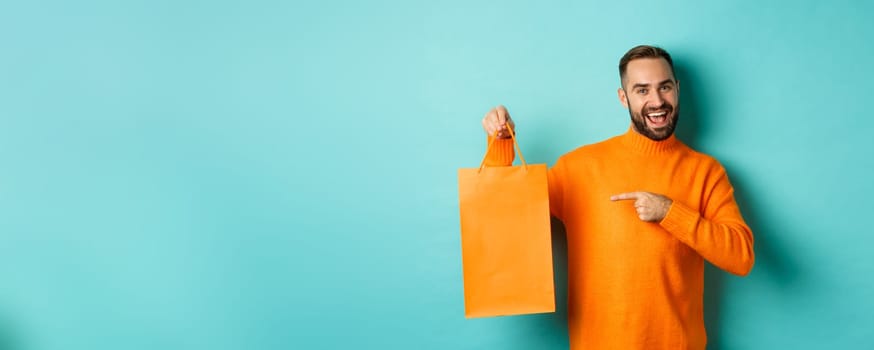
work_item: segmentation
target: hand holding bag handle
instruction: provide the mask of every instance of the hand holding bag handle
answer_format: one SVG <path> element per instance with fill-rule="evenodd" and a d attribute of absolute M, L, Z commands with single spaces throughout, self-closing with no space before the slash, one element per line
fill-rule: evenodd
<path fill-rule="evenodd" d="M 519 155 L 523 167 L 526 171 L 528 170 L 527 163 L 525 160 L 520 147 L 515 137 L 515 133 L 513 129 L 507 126 L 507 130 L 508 130 L 513 141 L 514 147 Z M 479 174 L 485 166 L 485 162 L 492 147 L 494 143 L 498 138 L 496 137 L 492 137 L 488 145 L 484 156 L 482 160 L 478 172 Z"/>

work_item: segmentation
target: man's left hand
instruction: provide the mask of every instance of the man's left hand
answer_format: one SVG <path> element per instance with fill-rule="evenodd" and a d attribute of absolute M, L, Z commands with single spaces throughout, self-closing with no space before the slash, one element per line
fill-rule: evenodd
<path fill-rule="evenodd" d="M 635 192 L 631 192 L 614 195 L 610 197 L 611 201 L 630 200 L 634 200 L 634 206 L 640 219 L 647 222 L 660 222 L 667 214 L 673 202 L 671 199 L 663 195 L 649 192 L 639 191 Z"/>

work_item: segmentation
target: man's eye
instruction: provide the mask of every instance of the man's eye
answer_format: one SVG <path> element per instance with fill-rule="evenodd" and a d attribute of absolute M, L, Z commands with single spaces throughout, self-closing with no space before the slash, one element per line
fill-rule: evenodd
<path fill-rule="evenodd" d="M 639 94 L 644 94 L 648 93 L 648 90 L 646 89 L 638 89 L 637 92 Z"/>
<path fill-rule="evenodd" d="M 662 86 L 661 89 L 663 91 L 668 91 L 672 90 L 672 86 L 668 85 L 664 85 L 666 86 Z"/>

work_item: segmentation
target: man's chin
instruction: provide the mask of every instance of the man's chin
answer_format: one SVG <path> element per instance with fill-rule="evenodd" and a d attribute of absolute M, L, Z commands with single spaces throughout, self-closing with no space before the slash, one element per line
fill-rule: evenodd
<path fill-rule="evenodd" d="M 670 137 L 673 133 L 673 129 L 669 126 L 665 126 L 658 128 L 652 128 L 647 125 L 647 137 L 655 141 L 661 141 L 666 139 Z"/>
<path fill-rule="evenodd" d="M 648 119 L 644 117 L 635 119 L 633 114 L 631 120 L 635 130 L 640 134 L 654 141 L 662 141 L 671 137 L 674 133 L 678 115 L 677 113 L 666 124 L 660 125 L 657 127 L 653 127 Z"/>

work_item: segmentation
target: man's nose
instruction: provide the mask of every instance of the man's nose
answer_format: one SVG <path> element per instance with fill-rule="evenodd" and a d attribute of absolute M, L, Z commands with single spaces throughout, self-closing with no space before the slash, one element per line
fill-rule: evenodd
<path fill-rule="evenodd" d="M 664 103 L 665 99 L 660 92 L 657 92 L 652 95 L 654 95 L 652 101 L 651 101 L 654 106 L 661 107 Z"/>

